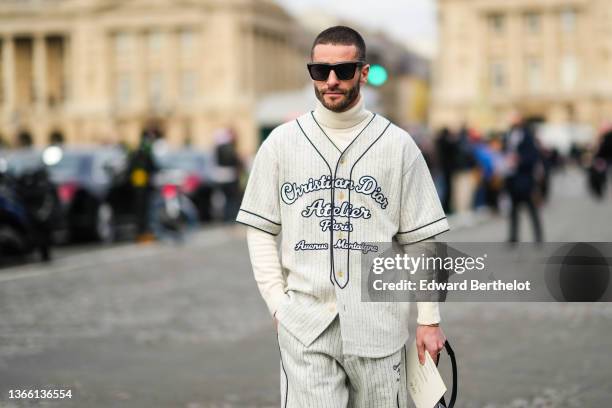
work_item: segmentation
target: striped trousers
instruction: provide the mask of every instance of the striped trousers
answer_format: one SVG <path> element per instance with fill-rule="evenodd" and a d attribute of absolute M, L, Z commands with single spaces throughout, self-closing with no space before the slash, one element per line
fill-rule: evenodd
<path fill-rule="evenodd" d="M 281 359 L 280 366 L 281 408 L 408 408 L 408 393 L 406 385 L 406 346 L 389 356 L 378 358 L 369 358 L 343 354 L 339 320 L 337 315 L 334 320 L 326 329 L 309 347 L 305 346 L 279 323 L 278 328 L 278 339 Z"/>

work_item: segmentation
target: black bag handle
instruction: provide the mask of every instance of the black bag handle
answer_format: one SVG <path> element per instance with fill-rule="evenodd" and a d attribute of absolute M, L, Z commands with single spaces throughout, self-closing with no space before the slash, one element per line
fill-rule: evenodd
<path fill-rule="evenodd" d="M 454 351 L 447 340 L 444 345 L 446 351 L 450 358 L 451 362 L 452 369 L 453 383 L 449 405 L 446 405 L 445 400 L 443 395 L 441 398 L 435 408 L 441 407 L 442 408 L 453 408 L 456 400 L 458 383 L 458 376 L 457 365 Z M 437 362 L 436 360 L 436 365 L 437 367 L 440 358 L 439 357 Z"/>

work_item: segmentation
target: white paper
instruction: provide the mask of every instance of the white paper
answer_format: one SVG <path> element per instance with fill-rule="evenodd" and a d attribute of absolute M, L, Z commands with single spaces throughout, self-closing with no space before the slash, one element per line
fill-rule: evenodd
<path fill-rule="evenodd" d="M 430 408 L 434 407 L 447 390 L 436 366 L 430 355 L 426 350 L 425 354 L 426 360 L 424 365 L 421 365 L 418 359 L 418 354 L 415 340 L 410 348 L 408 348 L 407 363 L 407 377 L 408 391 L 414 402 L 417 408 Z"/>

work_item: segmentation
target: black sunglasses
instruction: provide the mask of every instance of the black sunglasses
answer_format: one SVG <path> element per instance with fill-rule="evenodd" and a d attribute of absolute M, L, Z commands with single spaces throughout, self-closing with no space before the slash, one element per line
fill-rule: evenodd
<path fill-rule="evenodd" d="M 353 62 L 342 62 L 333 64 L 312 62 L 307 64 L 308 71 L 312 79 L 318 81 L 323 81 L 327 80 L 330 73 L 333 70 L 336 76 L 340 80 L 349 80 L 354 77 L 356 69 L 364 65 L 364 61 L 355 61 Z"/>

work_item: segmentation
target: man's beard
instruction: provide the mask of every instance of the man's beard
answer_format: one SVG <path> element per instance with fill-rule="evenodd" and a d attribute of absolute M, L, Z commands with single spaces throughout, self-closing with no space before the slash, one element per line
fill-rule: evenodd
<path fill-rule="evenodd" d="M 318 89 L 316 85 L 314 86 L 315 92 L 316 97 L 321 103 L 324 107 L 334 112 L 338 113 L 346 111 L 349 106 L 358 98 L 360 91 L 360 83 L 361 82 L 357 81 L 356 85 L 343 92 L 345 97 L 345 98 L 337 104 L 330 104 L 325 101 L 324 94 Z"/>

